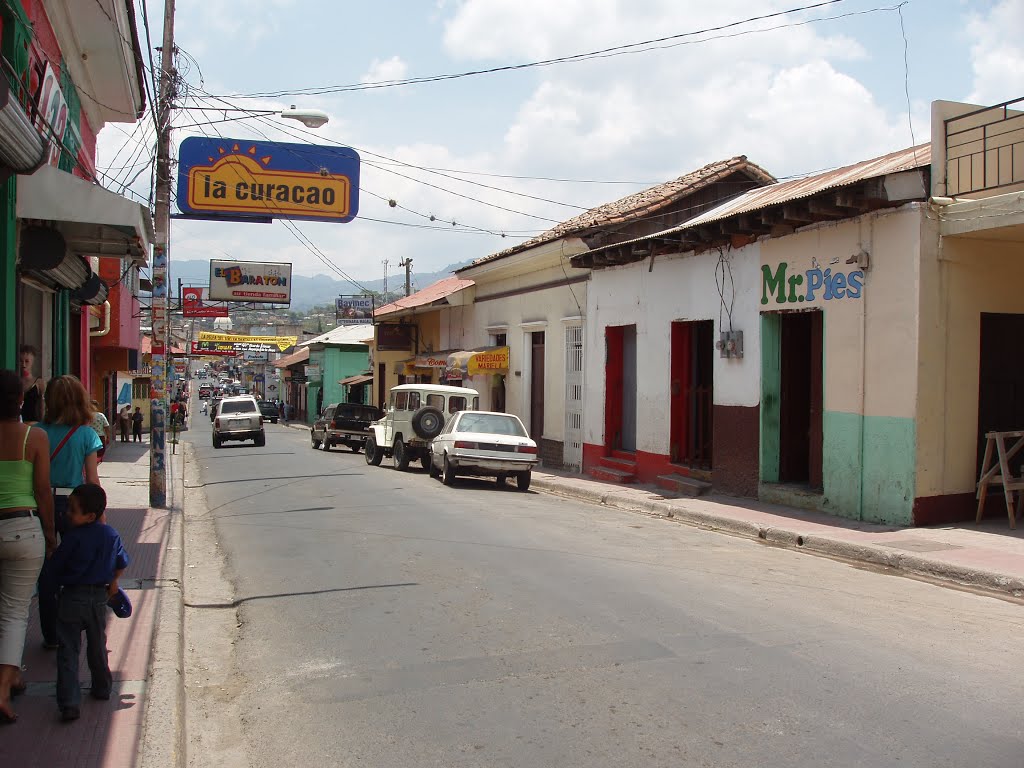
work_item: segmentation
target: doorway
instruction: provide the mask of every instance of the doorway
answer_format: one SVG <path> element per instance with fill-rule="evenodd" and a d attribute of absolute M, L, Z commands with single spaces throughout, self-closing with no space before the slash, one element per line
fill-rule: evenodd
<path fill-rule="evenodd" d="M 672 462 L 702 469 L 711 469 L 712 456 L 713 370 L 713 321 L 673 322 L 671 326 L 670 411 L 670 458 Z"/>
<path fill-rule="evenodd" d="M 981 313 L 978 424 L 977 466 L 976 476 L 980 475 L 985 446 L 985 433 L 992 431 L 1009 431 L 1024 428 L 1024 366 L 1020 365 L 1014 352 L 1024 337 L 1024 314 Z M 1019 454 L 1010 460 L 1009 468 L 1012 475 L 1019 477 L 1024 457 Z"/>
<path fill-rule="evenodd" d="M 780 317 L 780 401 L 779 464 L 778 480 L 783 483 L 804 484 L 813 489 L 822 489 L 823 415 L 823 327 L 821 311 L 782 313 Z"/>
<path fill-rule="evenodd" d="M 530 389 L 531 396 L 530 405 L 530 435 L 538 443 L 543 436 L 544 428 L 544 390 L 545 370 L 544 366 L 545 356 L 545 331 L 538 331 L 530 333 L 531 349 Z"/>
<path fill-rule="evenodd" d="M 637 366 L 636 325 L 606 327 L 606 376 L 605 435 L 606 451 L 618 450 L 635 453 L 636 447 L 637 413 Z"/>

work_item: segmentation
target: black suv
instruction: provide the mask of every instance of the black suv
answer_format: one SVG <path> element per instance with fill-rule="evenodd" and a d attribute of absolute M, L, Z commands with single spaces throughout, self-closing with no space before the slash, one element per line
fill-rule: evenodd
<path fill-rule="evenodd" d="M 333 446 L 341 444 L 347 445 L 353 452 L 358 452 L 363 448 L 367 438 L 370 434 L 369 425 L 383 416 L 382 411 L 375 406 L 355 403 L 339 403 L 326 406 L 311 428 L 311 447 L 316 450 L 322 446 L 324 450 L 330 450 Z"/>
<path fill-rule="evenodd" d="M 268 420 L 272 423 L 277 424 L 280 417 L 280 413 L 277 404 L 272 401 L 266 400 L 259 400 L 257 403 L 259 410 L 265 420 Z"/>

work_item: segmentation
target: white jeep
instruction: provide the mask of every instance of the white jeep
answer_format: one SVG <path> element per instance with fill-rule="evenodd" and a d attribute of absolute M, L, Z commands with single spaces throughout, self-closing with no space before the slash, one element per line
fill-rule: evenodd
<path fill-rule="evenodd" d="M 428 384 L 404 384 L 392 388 L 384 417 L 370 425 L 370 435 L 366 441 L 364 453 L 367 464 L 377 466 L 385 456 L 393 458 L 395 467 L 402 471 L 407 469 L 411 461 L 418 459 L 425 470 L 429 467 L 430 460 L 429 447 L 431 440 L 439 434 L 450 416 L 462 410 L 477 410 L 479 406 L 479 392 L 468 388 Z"/>

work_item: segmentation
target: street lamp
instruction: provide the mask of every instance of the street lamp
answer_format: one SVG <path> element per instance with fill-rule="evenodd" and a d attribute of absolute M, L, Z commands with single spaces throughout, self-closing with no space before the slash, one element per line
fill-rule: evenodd
<path fill-rule="evenodd" d="M 225 117 L 221 119 L 195 123 L 187 127 L 195 127 L 233 121 L 238 121 L 261 116 L 275 116 L 283 118 L 296 120 L 304 124 L 307 128 L 316 129 L 321 127 L 329 121 L 329 115 L 321 109 L 299 109 L 294 105 L 287 109 L 281 110 L 254 110 L 238 108 L 192 107 L 179 107 L 179 111 L 191 111 L 227 113 L 240 113 L 239 117 Z"/>

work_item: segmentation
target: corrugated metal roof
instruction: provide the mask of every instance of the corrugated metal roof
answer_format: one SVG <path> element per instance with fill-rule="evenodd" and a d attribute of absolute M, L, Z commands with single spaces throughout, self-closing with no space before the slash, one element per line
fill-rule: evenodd
<path fill-rule="evenodd" d="M 301 347 L 315 344 L 367 344 L 374 336 L 374 330 L 372 324 L 365 324 L 342 325 L 300 344 Z"/>
<path fill-rule="evenodd" d="M 672 180 L 596 207 L 563 222 L 535 237 L 503 251 L 480 258 L 457 272 L 520 252 L 547 242 L 585 232 L 594 228 L 619 224 L 665 208 L 681 198 L 694 193 L 734 173 L 743 172 L 756 181 L 769 184 L 775 183 L 774 176 L 742 155 L 725 160 L 717 161 Z"/>
<path fill-rule="evenodd" d="M 417 292 L 376 309 L 374 313 L 374 318 L 430 304 L 471 286 L 475 285 L 474 281 L 452 276 L 454 277 L 445 278 Z"/>
<path fill-rule="evenodd" d="M 866 180 L 931 165 L 931 144 L 925 144 L 912 147 L 831 171 L 754 189 L 747 192 L 681 224 L 656 233 L 594 249 L 578 255 L 574 259 L 587 257 L 602 251 L 677 233 L 702 225 L 719 221 L 735 216 L 810 197 L 827 190 L 852 185 Z"/>

